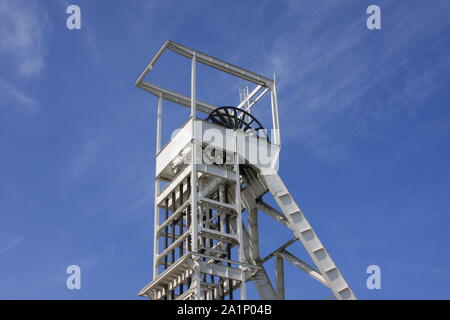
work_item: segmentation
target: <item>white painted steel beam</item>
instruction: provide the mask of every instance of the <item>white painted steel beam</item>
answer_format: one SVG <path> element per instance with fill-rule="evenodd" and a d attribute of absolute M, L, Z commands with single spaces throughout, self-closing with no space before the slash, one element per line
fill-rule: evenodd
<path fill-rule="evenodd" d="M 233 171 L 225 168 L 214 165 L 204 164 L 198 164 L 197 166 L 197 170 L 204 173 L 220 178 L 229 180 L 234 181 L 236 180 L 236 172 Z"/>
<path fill-rule="evenodd" d="M 158 51 L 156 55 L 155 55 L 142 73 L 137 80 L 135 84 L 137 85 L 142 82 L 147 73 L 151 70 L 155 64 L 156 63 L 167 48 L 170 42 L 171 41 L 166 41 L 163 45 Z"/>
<path fill-rule="evenodd" d="M 267 88 L 265 89 L 254 99 L 253 99 L 249 105 L 244 110 L 249 112 L 250 110 L 253 106 L 254 105 L 267 93 L 269 89 Z"/>
<path fill-rule="evenodd" d="M 296 237 L 295 237 L 291 239 L 268 255 L 261 261 L 263 263 L 267 261 L 278 254 L 280 252 L 285 249 L 291 245 L 296 241 L 299 239 Z"/>
<path fill-rule="evenodd" d="M 136 81 L 136 84 L 141 83 L 148 72 L 153 69 L 154 66 L 166 49 L 170 50 L 188 58 L 191 59 L 195 52 L 198 62 L 222 71 L 251 82 L 262 85 L 266 87 L 271 87 L 273 80 L 232 64 L 205 54 L 169 40 L 165 42 L 163 46 L 159 49 L 157 53 Z"/>
<path fill-rule="evenodd" d="M 191 169 L 188 165 L 186 168 L 184 168 L 182 172 L 177 175 L 175 179 L 171 181 L 159 195 L 157 195 L 156 199 L 155 199 L 158 206 L 162 208 L 164 201 L 173 191 L 177 190 L 179 185 L 191 174 Z"/>
<path fill-rule="evenodd" d="M 249 94 L 238 104 L 237 108 L 241 108 L 242 109 L 253 97 L 262 87 L 261 85 L 257 85 L 254 90 Z"/>
<path fill-rule="evenodd" d="M 267 87 L 271 87 L 273 80 L 260 75 L 253 72 L 216 58 L 174 42 L 170 41 L 169 45 L 167 47 L 168 49 L 184 56 L 191 59 L 194 52 L 197 57 L 198 62 L 209 66 L 222 71 L 251 82 Z"/>
<path fill-rule="evenodd" d="M 275 256 L 276 280 L 276 296 L 277 300 L 284 300 L 285 298 L 285 285 L 284 266 L 284 262 L 283 258 L 279 256 Z"/>
<path fill-rule="evenodd" d="M 273 125 L 272 129 L 273 131 L 273 143 L 277 145 L 281 145 L 280 128 L 279 121 L 278 104 L 276 86 L 276 85 L 274 81 L 273 84 L 271 94 L 272 117 Z"/>
<path fill-rule="evenodd" d="M 261 200 L 260 200 L 256 202 L 256 205 L 257 209 L 267 214 L 274 219 L 287 227 L 291 227 L 288 223 L 287 219 L 284 214 L 283 214 L 277 210 Z"/>
<path fill-rule="evenodd" d="M 154 230 L 154 237 L 153 260 L 153 276 L 154 280 L 158 275 L 157 258 L 159 251 L 159 243 L 157 235 L 157 231 L 159 227 L 159 219 L 160 221 L 159 208 L 156 199 L 160 192 L 160 182 L 158 178 L 155 173 L 154 194 Z M 160 152 L 161 146 L 161 140 L 162 118 L 162 98 L 158 96 L 157 115 L 157 121 L 156 125 L 157 129 L 156 140 L 156 156 Z M 156 171 L 156 164 L 155 169 Z"/>
<path fill-rule="evenodd" d="M 200 261 L 198 261 L 198 262 L 200 266 L 200 271 L 203 273 L 210 274 L 215 276 L 219 276 L 219 277 L 241 281 L 241 270 L 237 268 L 224 266 L 220 264 L 216 264 L 208 263 L 210 264 Z"/>
<path fill-rule="evenodd" d="M 209 261 L 217 260 L 222 262 L 229 263 L 233 265 L 242 266 L 247 268 L 250 270 L 261 270 L 262 268 L 262 266 L 258 266 L 251 264 L 243 262 L 245 263 L 243 263 L 233 260 L 229 260 L 224 258 L 214 257 L 209 256 L 205 254 L 199 253 L 190 253 L 191 255 L 206 258 L 211 260 Z"/>
<path fill-rule="evenodd" d="M 249 241 L 249 245 L 252 256 L 256 263 L 260 261 L 259 248 L 258 216 L 258 213 L 256 208 L 252 209 L 248 210 L 248 225 Z"/>
<path fill-rule="evenodd" d="M 234 166 L 234 170 L 236 173 L 235 188 L 235 203 L 237 214 L 237 218 L 236 216 L 238 222 L 237 227 L 237 235 L 239 243 L 238 256 L 239 262 L 243 263 L 246 260 L 244 255 L 243 238 L 243 226 L 242 213 L 241 190 L 241 182 L 239 161 L 239 157 L 237 153 L 237 139 L 235 136 L 235 151 L 234 155 L 235 161 Z M 245 270 L 241 265 L 241 279 L 240 296 L 241 300 L 247 300 L 246 279 Z"/>
<path fill-rule="evenodd" d="M 188 97 L 179 93 L 143 81 L 137 86 L 158 97 L 162 97 L 164 99 L 186 107 L 191 108 L 191 99 Z M 212 111 L 218 107 L 204 102 L 200 101 L 196 101 L 198 111 L 208 114 Z"/>
<path fill-rule="evenodd" d="M 328 285 L 323 276 L 316 270 L 308 264 L 284 249 L 277 253 L 277 255 L 285 259 L 306 273 L 319 282 L 328 287 Z"/>
<path fill-rule="evenodd" d="M 189 167 L 191 172 L 190 178 L 191 180 L 191 219 L 192 223 L 191 230 L 192 228 L 191 247 L 193 252 L 197 252 L 198 246 L 198 231 L 199 223 L 198 225 L 197 204 L 198 199 L 197 186 L 197 170 L 195 161 L 196 157 L 196 149 L 197 145 L 194 141 L 195 133 L 195 121 L 192 122 L 191 139 L 191 162 Z M 196 112 L 196 56 L 194 53 L 191 58 L 191 114 L 191 118 L 195 118 Z M 200 299 L 200 288 L 198 283 L 198 287 L 196 291 L 197 299 Z"/>

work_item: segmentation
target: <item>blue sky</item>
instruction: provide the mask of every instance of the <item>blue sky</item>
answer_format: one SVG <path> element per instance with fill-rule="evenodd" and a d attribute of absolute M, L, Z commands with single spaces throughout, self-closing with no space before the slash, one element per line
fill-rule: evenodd
<path fill-rule="evenodd" d="M 294 1 L 22 1 L 0 0 L 0 299 L 139 299 L 136 292 L 151 280 L 153 184 L 155 140 L 155 98 L 133 86 L 135 80 L 164 41 L 170 39 L 267 76 L 277 75 L 282 141 L 280 173 L 359 299 L 450 299 L 450 272 L 449 236 L 450 213 L 450 75 L 450 1 Z M 230 80 L 199 66 L 199 98 L 215 104 L 237 104 L 239 82 L 219 91 Z M 169 55 L 163 58 L 148 79 L 188 95 L 189 61 Z M 329 292 L 287 263 L 287 298 L 327 298 Z M 263 255 L 291 236 L 261 215 Z M 81 7 L 83 29 L 72 32 L 66 28 L 66 7 L 73 2 Z M 66 267 L 74 263 L 82 267 L 82 290 L 66 290 Z M 366 7 L 378 3 L 382 13 L 382 29 L 371 31 L 366 28 Z M 366 267 L 373 264 L 382 267 L 382 290 L 366 289 Z M 165 128 L 165 136 L 184 121 L 187 111 L 167 104 L 167 118 L 173 118 Z M 269 127 L 266 108 L 259 111 L 259 119 Z M 305 258 L 300 245 L 291 251 Z M 250 297 L 256 298 L 255 290 L 250 288 Z"/>

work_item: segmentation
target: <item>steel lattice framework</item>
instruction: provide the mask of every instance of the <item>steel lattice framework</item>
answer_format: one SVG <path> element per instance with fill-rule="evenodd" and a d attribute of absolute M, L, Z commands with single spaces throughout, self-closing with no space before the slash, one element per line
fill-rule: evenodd
<path fill-rule="evenodd" d="M 261 299 L 284 299 L 284 261 L 287 260 L 330 289 L 335 299 L 356 299 L 354 294 L 278 174 L 276 168 L 281 145 L 276 86 L 276 81 L 171 41 L 167 41 L 157 53 L 136 81 L 136 85 L 157 97 L 156 154 L 154 226 L 153 280 L 140 291 L 139 295 L 155 299 L 233 299 L 238 292 L 240 299 L 247 299 L 247 282 L 253 282 Z M 255 89 L 241 97 L 240 105 L 229 107 L 218 107 L 196 99 L 196 65 L 199 63 L 203 64 L 255 84 Z M 191 60 L 191 96 L 189 97 L 144 81 L 146 76 L 167 49 Z M 292 232 L 293 238 L 262 259 L 259 253 L 258 218 L 259 212 L 267 214 Z M 180 131 L 161 149 L 162 109 L 164 99 L 191 109 L 190 116 Z M 270 139 L 260 122 L 251 113 L 251 109 L 266 93 L 270 94 L 272 117 L 272 134 Z M 298 258 L 286 249 L 297 240 L 301 243 L 316 266 L 310 265 Z M 276 285 L 272 285 L 263 263 L 275 258 Z M 280 209 L 274 208 L 262 200 L 264 194 L 272 196 Z M 204 139 L 209 132 L 219 133 L 222 141 Z M 261 152 L 269 156 L 269 160 L 263 163 L 252 154 Z M 200 119 L 197 113 L 208 115 Z"/>

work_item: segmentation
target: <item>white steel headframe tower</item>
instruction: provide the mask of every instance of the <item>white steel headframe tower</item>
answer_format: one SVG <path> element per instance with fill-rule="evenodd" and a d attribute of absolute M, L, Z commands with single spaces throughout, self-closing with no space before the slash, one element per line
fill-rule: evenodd
<path fill-rule="evenodd" d="M 246 299 L 246 283 L 252 280 L 261 299 L 284 299 L 284 260 L 288 261 L 330 289 L 335 299 L 356 299 L 354 294 L 276 171 L 276 167 L 281 144 L 275 80 L 265 77 L 171 41 L 167 41 L 158 52 L 137 80 L 135 85 L 157 97 L 156 154 L 154 221 L 154 239 L 153 280 L 140 291 L 139 295 L 155 299 L 234 299 L 233 292 L 239 293 L 240 299 Z M 243 97 L 239 105 L 218 113 L 224 122 L 202 120 L 197 117 L 198 113 L 212 114 L 218 107 L 196 99 L 196 66 L 198 62 L 255 84 L 255 88 Z M 186 96 L 144 81 L 147 74 L 166 50 L 170 50 L 191 60 L 191 97 Z M 264 258 L 259 255 L 258 212 L 265 213 L 292 231 L 292 239 Z M 162 109 L 164 99 L 191 109 L 189 119 L 171 140 L 161 149 Z M 271 97 L 272 125 L 272 138 L 262 137 L 253 130 L 242 130 L 243 125 L 251 129 L 251 124 L 256 122 L 250 114 L 250 110 L 267 92 Z M 289 252 L 287 247 L 299 240 L 316 266 L 309 265 Z M 263 264 L 271 258 L 275 259 L 276 284 L 274 289 Z M 274 208 L 263 201 L 262 196 L 267 193 L 271 194 L 280 208 Z M 215 160 L 223 156 L 224 162 L 204 161 L 205 152 L 209 147 Z M 205 139 L 205 134 L 212 131 L 219 133 L 223 141 Z M 256 154 L 269 155 L 269 161 L 263 163 L 251 155 Z M 240 125 L 230 130 L 232 122 Z M 246 214 L 247 224 L 243 218 Z"/>

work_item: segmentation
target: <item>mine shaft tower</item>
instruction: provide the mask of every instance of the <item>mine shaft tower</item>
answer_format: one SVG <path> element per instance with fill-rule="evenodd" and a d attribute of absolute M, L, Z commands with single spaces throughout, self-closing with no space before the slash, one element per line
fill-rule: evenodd
<path fill-rule="evenodd" d="M 265 77 L 171 41 L 167 40 L 136 81 L 137 87 L 157 96 L 156 156 L 154 222 L 153 280 L 140 291 L 139 295 L 156 300 L 171 299 L 247 299 L 246 284 L 252 280 L 261 299 L 284 299 L 284 260 L 288 261 L 331 290 L 333 296 L 337 299 L 356 299 L 354 294 L 283 182 L 277 173 L 278 157 L 281 145 L 276 86 L 275 80 Z M 196 67 L 198 63 L 202 64 L 250 82 L 257 86 L 251 91 L 241 90 L 241 102 L 236 106 L 216 106 L 196 99 Z M 167 49 L 191 60 L 191 93 L 189 97 L 146 82 L 145 78 Z M 281 223 L 293 234 L 293 238 L 263 259 L 259 254 L 258 215 L 261 211 L 274 219 L 274 223 Z M 190 109 L 190 116 L 180 130 L 161 148 L 162 113 L 164 99 Z M 270 135 L 250 112 L 266 93 L 271 97 L 272 128 Z M 316 266 L 309 265 L 289 252 L 287 247 L 299 240 Z M 275 258 L 276 283 L 274 288 L 265 270 L 264 263 Z M 274 208 L 261 199 L 267 193 L 273 197 L 280 209 Z M 220 139 L 207 139 L 212 133 Z M 261 160 L 260 154 L 265 155 L 265 161 Z"/>

